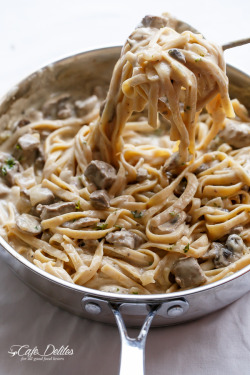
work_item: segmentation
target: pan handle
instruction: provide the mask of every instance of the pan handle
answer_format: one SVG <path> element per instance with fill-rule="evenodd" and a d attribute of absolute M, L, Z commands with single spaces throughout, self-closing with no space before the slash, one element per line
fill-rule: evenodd
<path fill-rule="evenodd" d="M 119 331 L 121 340 L 121 347 L 120 370 L 119 375 L 144 375 L 144 370 L 145 348 L 146 340 L 149 329 L 152 321 L 160 305 L 150 306 L 150 310 L 144 322 L 140 332 L 137 338 L 129 338 L 126 327 L 121 313 L 119 310 L 120 305 L 111 304 L 111 309 L 115 317 Z M 133 372 L 131 372 L 131 364 L 133 364 Z"/>

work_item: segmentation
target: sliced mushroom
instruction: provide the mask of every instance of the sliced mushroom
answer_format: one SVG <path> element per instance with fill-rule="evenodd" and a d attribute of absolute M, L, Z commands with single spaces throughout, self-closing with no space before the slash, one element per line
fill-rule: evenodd
<path fill-rule="evenodd" d="M 230 232 L 230 234 L 235 234 L 239 235 L 243 230 L 243 226 L 239 225 L 237 226 L 232 228 Z"/>
<path fill-rule="evenodd" d="M 198 174 L 203 172 L 207 170 L 208 168 L 209 170 L 209 168 L 208 164 L 204 163 L 202 163 L 194 172 L 197 176 Z"/>
<path fill-rule="evenodd" d="M 230 234 L 232 235 L 229 235 L 226 242 L 226 246 L 230 252 L 231 251 L 233 254 L 235 259 L 239 259 L 243 254 L 245 246 L 243 241 L 241 237 L 239 235 L 235 234 Z"/>
<path fill-rule="evenodd" d="M 105 162 L 97 160 L 93 160 L 90 164 L 89 163 L 84 173 L 85 177 L 95 184 L 98 189 L 108 189 L 115 182 L 116 178 L 116 171 L 113 166 Z"/>
<path fill-rule="evenodd" d="M 18 144 L 23 151 L 32 151 L 36 149 L 37 149 L 40 144 L 40 137 L 38 133 L 36 134 L 32 134 L 28 133 L 26 134 L 25 134 L 18 139 Z"/>
<path fill-rule="evenodd" d="M 44 166 L 45 162 L 45 155 L 42 145 L 40 144 L 37 150 L 37 152 L 35 162 L 35 168 L 39 170 L 42 170 Z"/>
<path fill-rule="evenodd" d="M 92 226 L 100 222 L 101 221 L 97 218 L 86 217 L 78 219 L 77 219 L 73 221 L 68 221 L 63 223 L 62 227 L 63 227 L 76 230 Z"/>
<path fill-rule="evenodd" d="M 77 116 L 81 117 L 85 115 L 94 109 L 94 108 L 98 103 L 98 99 L 96 95 L 93 95 L 88 98 L 84 100 L 77 100 L 75 103 L 75 108 Z"/>
<path fill-rule="evenodd" d="M 157 28 L 159 29 L 168 25 L 168 19 L 163 17 L 158 16 L 146 15 L 142 20 L 140 24 L 139 23 L 138 28 L 141 27 L 146 27 Z"/>
<path fill-rule="evenodd" d="M 66 109 L 67 110 L 71 108 L 69 103 L 70 95 L 66 93 L 62 94 L 60 94 L 49 99 L 43 106 L 42 110 L 45 117 L 55 118 L 59 117 L 60 118 L 65 118 L 64 116 L 65 114 L 62 115 L 62 111 Z M 69 112 L 67 117 L 70 117 L 71 113 L 70 114 Z"/>
<path fill-rule="evenodd" d="M 245 147 L 250 146 L 250 124 L 248 123 L 243 123 L 235 120 L 229 119 L 231 120 L 226 120 L 226 123 L 224 129 L 218 134 L 220 139 L 228 144 L 236 148 L 241 148 Z"/>
<path fill-rule="evenodd" d="M 238 259 L 243 255 L 245 247 L 244 243 L 242 239 L 239 235 L 235 234 L 232 234 L 228 236 L 228 237 L 225 244 L 224 244 L 217 242 L 213 242 L 211 246 L 211 248 L 203 257 L 203 259 L 212 259 L 216 268 L 219 268 L 226 267 L 231 263 L 232 263 Z"/>
<path fill-rule="evenodd" d="M 121 231 L 117 231 L 115 232 L 109 233 L 106 237 L 107 242 L 114 244 L 116 246 L 121 246 L 128 247 L 131 249 L 136 249 L 144 242 L 143 240 L 140 236 L 133 232 L 122 229 Z"/>
<path fill-rule="evenodd" d="M 97 190 L 90 194 L 90 201 L 93 207 L 98 210 L 106 209 L 110 207 L 110 198 L 106 190 Z"/>
<path fill-rule="evenodd" d="M 185 258 L 181 258 L 177 260 L 174 264 L 173 268 L 171 269 L 171 273 L 175 276 L 175 280 L 178 285 L 182 288 L 184 288 L 197 287 L 206 282 L 207 279 L 197 260 L 195 258 L 191 257 L 187 257 Z"/>
<path fill-rule="evenodd" d="M 166 161 L 163 167 L 163 172 L 165 173 L 169 172 L 173 174 L 175 176 L 177 175 L 181 165 L 180 156 L 178 152 L 176 152 L 170 156 Z"/>
<path fill-rule="evenodd" d="M 32 206 L 37 206 L 35 205 L 39 204 L 47 205 L 53 202 L 54 198 L 54 194 L 48 188 L 44 188 L 40 186 L 35 186 L 29 190 L 30 196 L 30 201 Z"/>
<path fill-rule="evenodd" d="M 21 119 L 14 124 L 14 129 L 12 130 L 17 130 L 17 129 L 25 126 L 29 124 L 30 124 L 30 120 L 26 119 L 27 118 L 23 118 Z"/>
<path fill-rule="evenodd" d="M 20 119 L 16 125 L 17 128 L 22 128 L 22 127 L 30 124 L 30 120 L 26 119 L 27 118 L 22 118 L 21 121 Z"/>
<path fill-rule="evenodd" d="M 20 166 L 19 162 L 12 157 L 6 158 L 4 162 L 0 162 L 0 174 L 3 179 L 4 182 L 10 187 L 14 185 L 15 183 L 15 178 L 18 173 L 20 170 Z"/>
<path fill-rule="evenodd" d="M 95 251 L 98 245 L 99 245 L 99 241 L 97 240 L 93 240 L 93 239 L 91 240 L 79 240 L 78 242 L 78 246 L 90 251 Z"/>
<path fill-rule="evenodd" d="M 73 112 L 72 111 L 72 107 L 71 103 L 62 101 L 58 104 L 57 113 L 57 117 L 60 119 L 66 119 L 72 116 Z"/>
<path fill-rule="evenodd" d="M 175 189 L 174 191 L 175 195 L 179 196 L 178 197 L 182 195 L 184 192 L 186 188 L 187 184 L 187 181 L 184 177 L 179 184 Z"/>
<path fill-rule="evenodd" d="M 223 244 L 214 242 L 212 245 L 210 252 L 209 251 L 210 257 L 212 254 L 213 261 L 216 268 L 226 267 L 231 263 L 233 262 L 233 253 L 226 247 Z"/>
<path fill-rule="evenodd" d="M 139 182 L 143 181 L 148 178 L 148 173 L 146 169 L 144 168 L 138 168 L 136 176 L 136 181 Z"/>
<path fill-rule="evenodd" d="M 19 212 L 26 213 L 30 213 L 32 216 L 33 212 L 31 212 L 32 207 L 31 206 L 29 195 L 29 191 L 26 189 L 22 189 L 20 192 L 20 196 L 16 204 L 16 207 Z"/>
<path fill-rule="evenodd" d="M 42 232 L 42 228 L 39 220 L 35 217 L 29 214 L 23 214 L 16 217 L 16 224 L 19 230 L 24 233 L 33 235 L 37 235 L 41 233 Z"/>
<path fill-rule="evenodd" d="M 64 214 L 76 211 L 76 208 L 75 203 L 71 202 L 59 202 L 49 205 L 39 205 L 37 206 L 38 210 L 41 209 L 41 219 L 43 220 L 47 219 Z"/>
<path fill-rule="evenodd" d="M 44 230 L 46 231 L 43 231 L 41 238 L 41 240 L 46 241 L 44 242 L 49 242 L 51 237 L 52 237 L 52 233 L 48 230 Z"/>
<path fill-rule="evenodd" d="M 173 48 L 168 51 L 169 55 L 178 61 L 185 64 L 186 63 L 186 59 L 185 56 L 179 49 Z"/>
<path fill-rule="evenodd" d="M 169 213 L 169 221 L 156 227 L 154 227 L 152 228 L 154 233 L 159 234 L 165 234 L 174 232 L 185 220 L 187 216 L 187 214 L 183 211 L 177 212 L 174 211 Z"/>
<path fill-rule="evenodd" d="M 20 137 L 18 140 L 13 154 L 17 160 L 19 160 L 22 165 L 26 164 L 29 165 L 34 165 L 32 164 L 39 165 L 39 162 L 41 166 L 40 170 L 43 167 L 44 163 L 44 159 L 43 150 L 40 141 L 40 134 L 38 133 L 27 133 Z M 40 160 L 42 157 L 43 163 L 41 164 Z"/>

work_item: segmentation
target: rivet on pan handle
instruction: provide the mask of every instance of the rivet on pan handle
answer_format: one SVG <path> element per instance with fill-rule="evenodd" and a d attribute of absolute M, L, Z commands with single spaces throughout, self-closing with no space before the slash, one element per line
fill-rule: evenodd
<path fill-rule="evenodd" d="M 140 332 L 137 338 L 129 338 L 126 327 L 120 311 L 119 310 L 120 305 L 110 304 L 111 309 L 115 317 L 119 331 L 121 339 L 121 347 L 120 370 L 119 375 L 144 375 L 145 349 L 146 340 L 149 329 L 153 319 L 160 305 L 150 306 L 150 310 L 144 322 Z M 131 372 L 131 363 L 133 363 L 133 372 Z"/>

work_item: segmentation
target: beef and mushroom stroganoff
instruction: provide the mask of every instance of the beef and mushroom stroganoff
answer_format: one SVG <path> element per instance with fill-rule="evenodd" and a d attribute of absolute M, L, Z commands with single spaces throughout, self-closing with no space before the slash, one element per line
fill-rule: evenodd
<path fill-rule="evenodd" d="M 229 101 L 228 84 L 222 50 L 199 35 L 188 31 L 177 33 L 174 19 L 167 16 L 159 17 L 146 16 L 127 40 L 114 70 L 107 95 L 101 87 L 96 87 L 89 97 L 82 89 L 82 96 L 75 98 L 70 92 L 50 93 L 45 101 L 35 108 L 24 108 L 22 116 L 13 122 L 10 117 L 1 133 L 0 162 L 1 177 L 0 192 L 0 234 L 21 254 L 41 269 L 68 282 L 109 292 L 135 294 L 165 293 L 195 287 L 221 279 L 250 264 L 250 119 L 244 106 L 236 99 Z"/>

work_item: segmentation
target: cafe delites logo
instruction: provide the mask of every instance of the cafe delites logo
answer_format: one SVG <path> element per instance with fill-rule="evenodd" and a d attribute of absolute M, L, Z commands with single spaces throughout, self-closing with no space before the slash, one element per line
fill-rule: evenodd
<path fill-rule="evenodd" d="M 66 346 L 61 346 L 60 348 L 56 348 L 54 344 L 48 344 L 45 348 L 41 349 L 36 346 L 32 348 L 28 345 L 12 345 L 7 353 L 12 357 L 18 357 L 22 361 L 37 361 L 64 360 L 66 356 L 71 356 L 74 354 L 73 349 L 70 349 L 68 345 Z"/>

